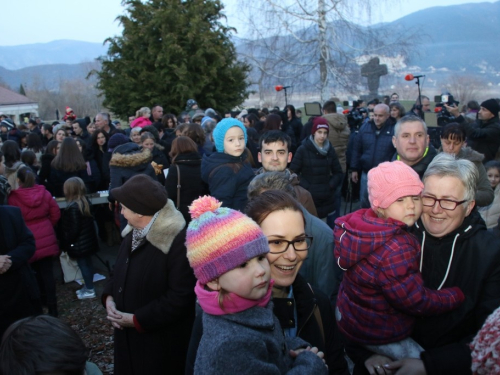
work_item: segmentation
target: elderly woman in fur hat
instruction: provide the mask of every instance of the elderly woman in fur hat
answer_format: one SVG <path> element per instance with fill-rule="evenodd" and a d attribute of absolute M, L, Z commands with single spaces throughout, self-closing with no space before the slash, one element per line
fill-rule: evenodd
<path fill-rule="evenodd" d="M 195 279 L 186 257 L 185 238 L 185 221 L 182 215 L 168 198 L 165 188 L 149 176 L 140 174 L 131 178 L 123 185 L 112 190 L 112 194 L 121 204 L 121 212 L 129 223 L 122 233 L 123 239 L 115 266 L 114 274 L 105 286 L 102 297 L 107 313 L 107 317 L 114 327 L 114 368 L 116 374 L 176 374 L 184 372 L 185 361 L 195 310 L 195 297 L 194 293 Z"/>

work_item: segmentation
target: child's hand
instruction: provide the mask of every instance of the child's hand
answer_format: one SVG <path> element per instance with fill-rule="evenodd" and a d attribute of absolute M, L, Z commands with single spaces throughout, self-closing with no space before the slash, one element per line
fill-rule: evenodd
<path fill-rule="evenodd" d="M 315 354 L 321 359 L 322 359 L 325 364 L 324 355 L 324 353 L 320 351 L 319 350 L 317 347 L 312 347 L 308 346 L 305 348 L 303 348 L 295 350 L 290 350 L 290 353 L 289 353 L 292 358 L 296 358 L 299 354 L 305 351 L 310 351 Z"/>

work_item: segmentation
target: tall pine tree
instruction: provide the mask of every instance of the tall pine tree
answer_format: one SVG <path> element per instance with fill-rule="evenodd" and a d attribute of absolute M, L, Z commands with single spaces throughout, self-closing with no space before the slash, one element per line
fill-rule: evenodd
<path fill-rule="evenodd" d="M 127 14 L 118 18 L 124 27 L 122 36 L 107 39 L 109 47 L 107 56 L 101 57 L 102 69 L 97 74 L 99 78 L 98 88 L 102 90 L 105 95 L 104 105 L 117 115 L 124 117 L 133 113 L 142 106 L 151 106 L 157 103 L 164 106 L 164 111 L 178 113 L 184 110 L 187 99 L 191 98 L 196 99 L 201 107 L 225 110 L 241 103 L 248 96 L 246 79 L 249 68 L 247 64 L 237 61 L 235 49 L 229 37 L 231 29 L 221 24 L 223 6 L 219 0 L 150 0 L 146 1 L 134 0 L 123 0 Z"/>

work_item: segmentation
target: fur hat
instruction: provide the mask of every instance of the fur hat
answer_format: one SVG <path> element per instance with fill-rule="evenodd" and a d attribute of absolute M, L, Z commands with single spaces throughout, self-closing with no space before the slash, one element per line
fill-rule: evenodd
<path fill-rule="evenodd" d="M 111 193 L 114 198 L 135 213 L 148 216 L 152 216 L 166 205 L 168 200 L 168 195 L 166 189 L 157 181 L 153 180 L 150 176 L 143 174 L 139 174 L 132 177 L 120 187 L 112 189 Z"/>
<path fill-rule="evenodd" d="M 488 99 L 480 104 L 481 107 L 483 107 L 489 111 L 496 117 L 498 117 L 500 109 L 500 106 L 496 99 Z"/>
<path fill-rule="evenodd" d="M 218 152 L 224 152 L 224 140 L 226 132 L 232 127 L 236 126 L 242 129 L 244 135 L 246 145 L 247 139 L 247 134 L 245 126 L 239 120 L 232 118 L 225 118 L 218 123 L 215 128 L 213 132 L 213 137 L 216 148 Z"/>
<path fill-rule="evenodd" d="M 386 209 L 398 199 L 407 196 L 413 196 L 420 195 L 424 187 L 417 173 L 410 167 L 400 161 L 395 161 L 391 162 L 385 162 L 372 169 L 368 173 L 368 180 L 367 184 L 370 204 L 374 212 L 378 208 Z"/>
<path fill-rule="evenodd" d="M 194 271 L 195 275 L 201 284 L 206 284 L 247 261 L 255 257 L 269 252 L 268 240 L 258 225 L 251 219 L 239 211 L 225 207 L 221 207 L 221 202 L 209 195 L 196 199 L 189 208 L 192 219 L 186 233 L 186 240 L 187 256 L 190 264 Z"/>
<path fill-rule="evenodd" d="M 326 119 L 322 117 L 316 117 L 313 121 L 313 125 L 311 130 L 311 134 L 314 135 L 317 130 L 320 129 L 325 129 L 329 134 L 329 127 L 328 123 Z"/>
<path fill-rule="evenodd" d="M 470 344 L 472 360 L 472 372 L 475 374 L 500 374 L 500 307 L 488 317 L 483 326 Z"/>

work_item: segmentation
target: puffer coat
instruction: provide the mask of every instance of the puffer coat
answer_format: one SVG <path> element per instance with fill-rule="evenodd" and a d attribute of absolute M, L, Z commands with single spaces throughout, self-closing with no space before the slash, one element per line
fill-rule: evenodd
<path fill-rule="evenodd" d="M 63 211 L 61 223 L 62 227 L 61 240 L 61 250 L 66 251 L 71 258 L 78 258 L 90 255 L 98 251 L 98 241 L 93 216 L 84 216 L 79 209 L 77 202 L 71 202 Z"/>

